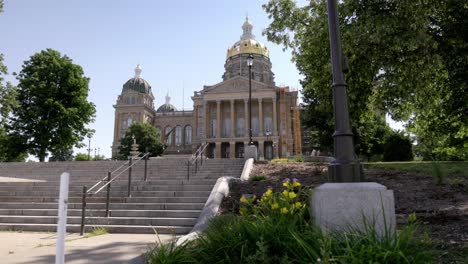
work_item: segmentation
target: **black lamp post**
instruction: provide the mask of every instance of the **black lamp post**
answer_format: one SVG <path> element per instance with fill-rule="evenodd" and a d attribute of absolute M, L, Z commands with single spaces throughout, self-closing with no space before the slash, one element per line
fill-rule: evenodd
<path fill-rule="evenodd" d="M 353 138 L 353 134 L 351 130 L 350 125 L 347 94 L 346 89 L 347 85 L 344 79 L 343 68 L 343 60 L 341 48 L 340 35 L 338 20 L 337 0 L 327 0 L 327 5 L 330 43 L 332 67 L 333 79 L 333 100 L 335 124 L 335 131 L 333 135 L 334 139 L 334 154 L 335 158 L 331 163 L 329 167 L 329 177 L 332 182 L 359 182 L 361 177 L 361 167 L 354 153 Z"/>
<path fill-rule="evenodd" d="M 248 145 L 254 145 L 252 138 L 252 120 L 251 101 L 251 78 L 252 80 L 251 70 L 253 63 L 253 56 L 254 55 L 250 54 L 247 59 L 247 64 L 249 68 L 249 141 Z"/>
<path fill-rule="evenodd" d="M 88 162 L 90 159 L 90 154 L 91 150 L 90 146 L 91 136 L 92 138 L 91 134 L 89 134 L 87 135 L 88 139 Z"/>

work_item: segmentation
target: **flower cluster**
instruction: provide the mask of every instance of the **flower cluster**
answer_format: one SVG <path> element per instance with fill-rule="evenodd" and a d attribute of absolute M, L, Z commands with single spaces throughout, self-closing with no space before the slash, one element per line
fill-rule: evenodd
<path fill-rule="evenodd" d="M 292 215 L 304 212 L 306 206 L 300 199 L 302 184 L 296 179 L 291 180 L 288 178 L 283 181 L 283 185 L 286 189 L 281 192 L 275 193 L 270 187 L 257 201 L 255 196 L 249 198 L 242 196 L 240 200 L 241 204 L 240 210 L 240 214 L 244 216 L 251 215 L 268 217 L 266 216 L 283 215 Z"/>

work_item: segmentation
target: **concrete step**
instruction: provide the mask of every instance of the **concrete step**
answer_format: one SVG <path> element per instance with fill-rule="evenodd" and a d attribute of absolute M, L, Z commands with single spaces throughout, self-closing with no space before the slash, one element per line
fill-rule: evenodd
<path fill-rule="evenodd" d="M 202 210 L 134 210 L 130 209 L 126 210 L 116 210 L 110 209 L 110 217 L 155 217 L 178 218 L 197 218 Z M 0 215 L 35 216 L 58 216 L 58 209 L 50 209 L 46 210 L 42 209 L 0 209 Z M 105 210 L 89 209 L 91 210 L 86 210 L 86 215 L 89 216 L 101 217 L 105 217 Z M 67 212 L 68 216 L 81 216 L 83 210 L 79 209 L 68 209 Z"/>
<path fill-rule="evenodd" d="M 130 194 L 134 197 L 208 197 L 211 191 L 137 191 L 135 190 Z M 41 191 L 31 190 L 29 191 L 13 191 L 9 192 L 5 191 L 0 191 L 0 197 L 31 197 L 29 196 L 40 197 L 48 196 L 51 197 L 59 197 L 59 191 Z M 127 197 L 128 192 L 126 191 L 111 190 L 110 197 Z M 69 193 L 69 197 L 81 197 L 83 192 L 72 191 Z M 105 189 L 100 192 L 91 196 L 93 197 L 104 197 L 108 194 Z"/>
<path fill-rule="evenodd" d="M 154 210 L 199 210 L 203 209 L 205 203 L 111 203 L 110 206 L 111 210 Z M 27 202 L 2 202 L 0 205 L 0 209 L 44 209 L 42 210 L 57 209 L 59 204 L 55 203 Z M 105 210 L 105 203 L 87 203 L 87 209 L 98 209 Z M 83 204 L 79 203 L 68 203 L 68 209 L 81 209 Z"/>
<path fill-rule="evenodd" d="M 111 203 L 187 203 L 191 202 L 200 203 L 204 203 L 208 197 L 111 197 L 110 200 Z M 44 197 L 22 196 L 0 196 L 0 202 L 47 202 L 45 203 L 58 201 L 58 197 Z M 106 203 L 106 197 L 95 197 L 91 196 L 85 200 L 89 203 Z M 80 203 L 83 199 L 80 197 L 70 197 L 68 200 L 69 203 Z"/>
<path fill-rule="evenodd" d="M 153 234 L 174 234 L 178 235 L 187 234 L 193 228 L 190 226 L 140 226 L 118 225 L 87 225 L 84 232 L 88 233 L 97 228 L 104 228 L 110 233 L 130 233 Z M 0 223 L 0 230 L 5 231 L 24 231 L 47 232 L 56 232 L 56 224 L 32 224 L 10 223 Z M 75 225 L 67 224 L 67 232 L 72 233 L 80 233 L 80 225 Z"/>
<path fill-rule="evenodd" d="M 101 225 L 135 225 L 158 226 L 169 226 L 173 225 L 180 226 L 191 226 L 195 225 L 197 218 L 165 218 L 161 217 L 155 218 L 133 217 L 92 217 L 86 216 L 86 224 Z M 0 215 L 0 223 L 22 223 L 45 224 L 56 224 L 58 217 L 52 216 L 44 216 L 4 215 Z M 81 224 L 81 217 L 73 216 L 67 218 L 67 224 Z"/>

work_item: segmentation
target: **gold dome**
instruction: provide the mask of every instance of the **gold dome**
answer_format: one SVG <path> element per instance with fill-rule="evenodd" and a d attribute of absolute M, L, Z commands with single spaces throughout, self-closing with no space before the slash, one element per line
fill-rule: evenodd
<path fill-rule="evenodd" d="M 269 57 L 269 51 L 266 46 L 262 43 L 254 39 L 245 39 L 237 42 L 230 48 L 227 51 L 227 58 L 239 54 L 257 54 Z"/>
<path fill-rule="evenodd" d="M 243 31 L 243 35 L 242 35 L 240 40 L 235 43 L 232 47 L 227 49 L 227 58 L 240 54 L 257 54 L 265 56 L 269 58 L 269 51 L 266 46 L 262 43 L 256 40 L 254 35 L 252 34 L 252 30 L 253 26 L 250 21 L 248 16 L 242 27 Z"/>

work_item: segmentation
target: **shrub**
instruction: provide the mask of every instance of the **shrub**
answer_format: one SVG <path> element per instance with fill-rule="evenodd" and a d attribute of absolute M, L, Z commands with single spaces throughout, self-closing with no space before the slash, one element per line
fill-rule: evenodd
<path fill-rule="evenodd" d="M 385 142 L 384 147 L 383 161 L 409 161 L 413 160 L 413 156 L 411 139 L 399 132 L 395 132 L 387 138 Z"/>
<path fill-rule="evenodd" d="M 297 155 L 296 155 L 294 160 L 296 161 L 294 162 L 304 162 L 304 156 L 301 154 Z"/>
<path fill-rule="evenodd" d="M 262 181 L 267 179 L 268 178 L 264 175 L 255 175 L 253 176 L 249 179 L 253 182 L 258 181 Z"/>

